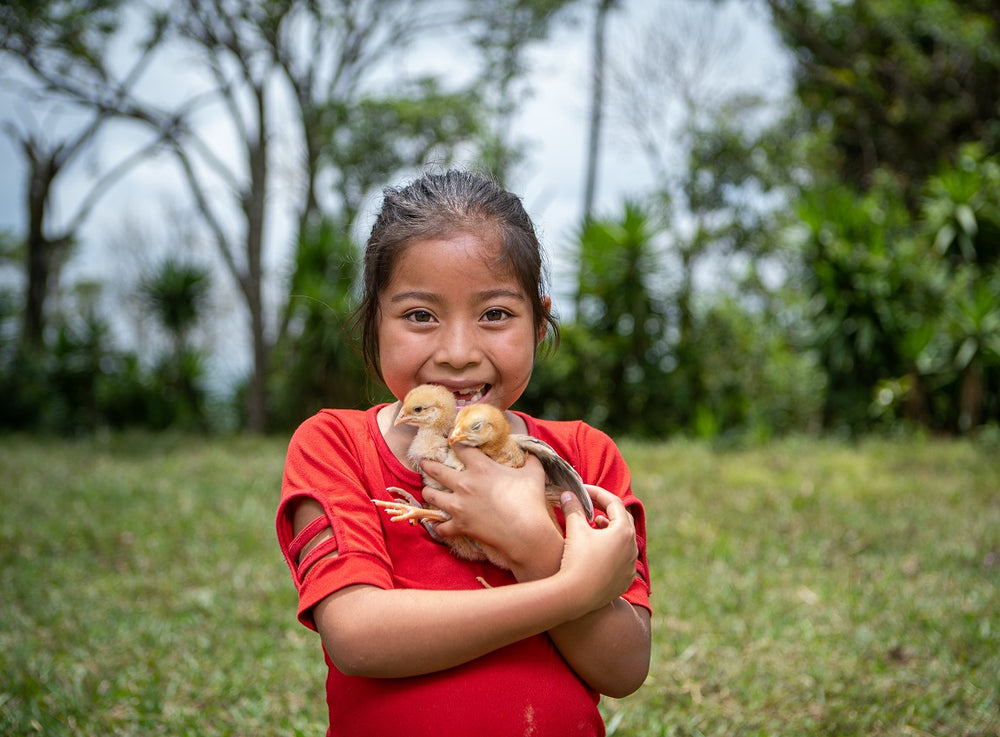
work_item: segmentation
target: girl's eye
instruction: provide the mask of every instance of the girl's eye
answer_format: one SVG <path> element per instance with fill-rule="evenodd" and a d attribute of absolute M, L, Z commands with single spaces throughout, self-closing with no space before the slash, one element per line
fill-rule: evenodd
<path fill-rule="evenodd" d="M 415 310 L 405 315 L 405 319 L 417 323 L 427 323 L 433 321 L 433 316 L 429 312 L 422 310 Z"/>
<path fill-rule="evenodd" d="M 498 308 L 494 308 L 485 312 L 482 319 L 488 322 L 496 322 L 505 319 L 512 314 L 505 310 Z"/>

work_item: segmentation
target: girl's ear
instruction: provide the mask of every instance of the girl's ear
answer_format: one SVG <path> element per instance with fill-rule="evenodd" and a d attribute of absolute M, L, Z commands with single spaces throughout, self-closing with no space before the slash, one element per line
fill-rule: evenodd
<path fill-rule="evenodd" d="M 541 299 L 541 303 L 544 310 L 544 314 L 538 323 L 536 338 L 536 348 L 540 345 L 546 336 L 549 324 L 546 319 L 551 313 L 551 306 L 552 304 L 550 296 L 543 296 Z"/>

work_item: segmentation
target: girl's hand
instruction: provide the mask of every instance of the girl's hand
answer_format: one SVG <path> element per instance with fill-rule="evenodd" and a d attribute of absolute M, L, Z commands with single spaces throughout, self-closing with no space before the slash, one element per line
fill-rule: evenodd
<path fill-rule="evenodd" d="M 531 455 L 523 468 L 513 468 L 497 463 L 476 448 L 455 444 L 455 452 L 466 467 L 464 471 L 457 471 L 435 461 L 426 461 L 421 465 L 423 470 L 451 491 L 442 491 L 428 486 L 423 489 L 423 500 L 451 515 L 452 519 L 438 524 L 435 530 L 443 536 L 465 535 L 499 550 L 511 563 L 514 574 L 520 580 L 550 575 L 558 569 L 562 551 L 562 535 L 551 518 L 545 497 L 545 474 L 539 461 Z"/>
<path fill-rule="evenodd" d="M 597 486 L 585 485 L 597 508 L 605 510 L 606 517 L 598 515 L 595 520 L 596 529 L 590 526 L 580 501 L 570 492 L 562 493 L 561 504 L 566 520 L 566 535 L 559 575 L 573 578 L 572 590 L 578 593 L 585 610 L 582 614 L 599 608 L 615 600 L 629 588 L 636 574 L 635 564 L 638 556 L 634 522 L 621 500 L 615 495 Z"/>

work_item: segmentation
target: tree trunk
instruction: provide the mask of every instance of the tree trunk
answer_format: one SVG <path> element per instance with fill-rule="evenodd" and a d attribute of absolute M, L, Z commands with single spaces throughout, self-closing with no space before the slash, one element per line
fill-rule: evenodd
<path fill-rule="evenodd" d="M 960 433 L 964 434 L 969 432 L 981 424 L 986 392 L 985 391 L 982 367 L 978 360 L 973 359 L 963 372 L 960 387 L 958 428 Z"/>
<path fill-rule="evenodd" d="M 249 191 L 245 197 L 244 204 L 247 226 L 246 243 L 247 265 L 247 282 L 245 290 L 251 323 L 253 355 L 253 372 L 247 395 L 247 432 L 258 434 L 267 431 L 269 419 L 268 374 L 270 353 L 264 317 L 262 251 L 265 216 L 268 169 L 267 129 L 265 119 L 264 91 L 261 87 L 256 90 L 258 109 L 258 130 L 256 138 L 248 147 Z"/>
<path fill-rule="evenodd" d="M 592 89 L 591 106 L 587 152 L 587 165 L 583 209 L 583 218 L 585 223 L 592 219 L 596 187 L 597 170 L 600 151 L 600 135 L 602 124 L 604 81 L 605 32 L 608 13 L 616 0 L 598 0 L 594 31 L 593 48 Z"/>
<path fill-rule="evenodd" d="M 67 237 L 50 241 L 45 234 L 45 218 L 48 207 L 52 184 L 58 172 L 54 156 L 43 157 L 38 155 L 26 145 L 25 149 L 29 160 L 29 182 L 27 190 L 28 228 L 26 240 L 26 267 L 27 283 L 22 331 L 22 341 L 27 346 L 38 346 L 43 343 L 46 317 L 45 313 L 54 250 L 69 243 Z"/>
<path fill-rule="evenodd" d="M 269 415 L 269 401 L 267 379 L 270 350 L 266 340 L 262 308 L 259 299 L 256 305 L 250 306 L 253 343 L 253 361 L 252 372 L 246 399 L 246 431 L 252 434 L 262 434 L 268 429 Z"/>

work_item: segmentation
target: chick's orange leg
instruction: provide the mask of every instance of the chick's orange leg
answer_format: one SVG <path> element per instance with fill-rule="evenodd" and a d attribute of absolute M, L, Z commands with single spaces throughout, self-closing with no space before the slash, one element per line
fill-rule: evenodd
<path fill-rule="evenodd" d="M 441 510 L 425 508 L 409 493 L 397 487 L 388 487 L 387 490 L 398 496 L 403 497 L 404 501 L 386 501 L 377 499 L 373 500 L 374 504 L 386 510 L 392 522 L 407 520 L 412 524 L 418 521 L 442 522 L 450 519 L 449 515 Z"/>
<path fill-rule="evenodd" d="M 406 502 L 399 501 L 391 502 L 373 499 L 374 504 L 386 510 L 390 515 L 390 521 L 408 520 L 411 525 L 419 521 L 433 540 L 440 544 L 445 544 L 445 540 L 436 532 L 435 523 L 449 520 L 451 516 L 441 510 L 426 508 L 419 504 L 411 494 L 397 487 L 387 487 L 387 490 L 407 500 Z"/>

